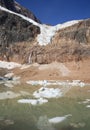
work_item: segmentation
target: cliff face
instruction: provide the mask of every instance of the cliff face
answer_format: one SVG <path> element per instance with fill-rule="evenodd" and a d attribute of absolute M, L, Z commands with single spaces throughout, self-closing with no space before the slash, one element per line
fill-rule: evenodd
<path fill-rule="evenodd" d="M 81 44 L 85 44 L 84 45 L 90 44 L 90 19 L 85 19 L 87 20 L 84 20 L 80 22 L 79 23 L 64 29 L 58 31 L 57 34 L 54 39 L 56 42 L 56 40 L 65 39 L 66 41 L 69 40 L 75 40 L 73 41 L 77 42 Z"/>
<path fill-rule="evenodd" d="M 4 54 L 5 56 L 6 57 L 7 57 L 6 55 L 8 54 L 5 53 L 8 53 L 8 50 L 9 50 L 9 53 L 10 51 L 9 48 L 10 50 L 10 45 L 13 46 L 14 46 L 14 43 L 21 42 L 29 41 L 30 42 L 34 41 L 37 36 L 40 32 L 40 28 L 36 26 L 32 23 L 26 20 L 21 17 L 19 17 L 19 16 L 12 13 L 7 12 L 9 11 L 5 11 L 1 9 L 0 10 L 0 57 L 3 61 Z M 10 53 L 8 55 L 8 57 L 12 57 L 11 56 L 11 53 Z M 9 59 L 9 58 L 6 58 L 7 59 L 5 60 Z M 8 49 L 7 51 L 7 47 Z"/>
<path fill-rule="evenodd" d="M 10 10 L 15 11 L 16 11 L 14 4 L 14 0 L 0 0 L 0 5 Z"/>
<path fill-rule="evenodd" d="M 61 62 L 66 62 L 75 61 L 77 62 L 81 60 L 90 58 L 90 19 L 86 20 L 84 20 L 80 22 L 79 23 L 69 27 L 62 29 L 58 30 L 54 36 L 49 44 L 45 46 L 40 46 L 40 45 L 36 43 L 38 42 L 34 40 L 37 33 L 38 31 L 39 33 L 38 27 L 33 26 L 32 24 L 28 26 L 27 29 L 27 30 L 24 29 L 26 29 L 26 25 L 22 32 L 20 35 L 17 31 L 18 35 L 16 34 L 15 38 L 13 33 L 12 41 L 16 41 L 17 38 L 16 38 L 19 34 L 19 39 L 21 35 L 21 41 L 25 41 L 22 39 L 22 35 L 25 35 L 26 40 L 28 35 L 29 34 L 31 41 L 31 42 L 29 41 L 21 43 L 13 44 L 15 45 L 10 44 L 10 46 L 5 50 L 6 54 L 4 53 L 7 57 L 9 57 L 5 59 L 7 60 L 14 61 L 18 62 L 18 61 L 22 63 L 34 63 L 36 62 L 42 64 L 46 64 L 50 63 L 54 61 Z M 32 27 L 35 35 L 32 35 L 32 30 L 30 27 Z M 29 32 L 28 33 L 24 33 L 25 31 Z M 30 30 L 29 31 L 28 28 L 29 26 Z M 22 23 L 27 25 L 26 23 Z M 3 50 L 2 48 L 0 52 Z M 11 27 L 11 26 L 12 25 L 8 26 Z M 10 37 L 9 40 L 11 40 Z M 20 25 L 22 25 L 21 23 Z"/>
<path fill-rule="evenodd" d="M 58 30 L 54 36 L 51 41 L 51 43 L 46 46 L 42 47 L 44 46 L 35 46 L 31 49 L 30 50 L 30 51 L 32 55 L 31 59 L 33 63 L 34 62 L 37 62 L 42 64 L 46 63 L 50 63 L 54 61 L 63 62 L 73 61 L 73 60 L 77 62 L 84 59 L 90 58 L 90 19 L 86 19 L 88 20 L 84 20 L 76 24 L 69 27 Z"/>
<path fill-rule="evenodd" d="M 41 23 L 39 19 L 37 18 L 36 17 L 32 12 L 25 8 L 15 1 L 13 0 L 0 0 L 0 5 L 10 10 L 23 15 L 28 17 L 39 23 Z"/>
<path fill-rule="evenodd" d="M 8 45 L 16 42 L 29 41 L 30 41 L 34 40 L 36 36 L 40 31 L 39 27 L 38 27 L 27 21 L 15 15 L 8 13 L 9 12 L 0 11 L 0 46 L 10 46 Z"/>
<path fill-rule="evenodd" d="M 12 13 L 5 11 L 4 12 L 1 8 L 0 13 L 0 58 L 3 60 L 14 61 L 22 63 L 34 63 L 36 62 L 42 64 L 50 63 L 54 61 L 61 62 L 75 61 L 79 61 L 88 58 L 90 58 L 90 19 L 83 20 L 75 23 L 75 24 L 69 26 L 65 26 L 63 29 L 60 25 L 60 29 L 54 33 L 53 37 L 50 39 L 50 43 L 44 44 L 45 43 L 41 44 L 46 46 L 40 46 L 37 39 L 37 35 L 40 34 L 39 40 L 44 41 L 44 40 L 48 41 L 49 38 L 55 30 L 54 29 L 56 28 L 46 25 L 47 26 L 39 24 L 38 23 L 34 24 L 26 19 L 26 20 Z M 25 8 L 20 5 L 12 0 L 9 0 L 7 3 L 6 0 L 0 0 L 0 4 L 5 7 L 9 9 L 24 15 L 28 17 L 31 17 L 31 15 L 33 20 L 35 18 L 33 14 L 28 12 Z M 47 33 L 49 35 L 44 35 Z M 10 2 L 9 4 L 8 6 L 8 2 Z"/>

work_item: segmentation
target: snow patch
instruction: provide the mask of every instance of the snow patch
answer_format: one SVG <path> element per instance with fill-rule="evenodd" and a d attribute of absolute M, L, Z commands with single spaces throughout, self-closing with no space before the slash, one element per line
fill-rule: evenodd
<path fill-rule="evenodd" d="M 38 23 L 31 19 L 25 16 L 18 13 L 16 13 L 1 6 L 0 5 L 0 10 L 2 10 L 9 13 L 16 15 L 27 21 L 31 23 L 33 23 L 33 25 L 40 26 L 39 23 Z"/>
<path fill-rule="evenodd" d="M 40 98 L 38 99 L 22 99 L 18 100 L 18 103 L 26 103 L 27 104 L 28 103 L 34 105 L 40 105 L 44 103 L 47 103 L 49 101 L 46 99 Z"/>
<path fill-rule="evenodd" d="M 17 67 L 21 67 L 21 64 L 20 64 L 13 62 L 0 61 L 0 68 L 2 68 L 13 69 Z"/>

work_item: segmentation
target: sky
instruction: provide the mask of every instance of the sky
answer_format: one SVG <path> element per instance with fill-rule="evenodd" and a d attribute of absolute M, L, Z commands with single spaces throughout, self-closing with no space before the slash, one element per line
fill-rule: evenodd
<path fill-rule="evenodd" d="M 15 0 L 23 6 L 27 8 L 35 14 L 35 15 L 42 23 L 54 25 L 66 22 L 72 20 L 78 20 L 83 19 L 90 18 L 90 0 Z"/>

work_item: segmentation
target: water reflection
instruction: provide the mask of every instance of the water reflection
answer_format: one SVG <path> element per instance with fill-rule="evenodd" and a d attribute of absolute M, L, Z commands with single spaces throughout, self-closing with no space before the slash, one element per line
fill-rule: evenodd
<path fill-rule="evenodd" d="M 52 126 L 51 122 L 50 124 L 46 115 L 44 116 L 40 116 L 37 124 L 37 128 L 40 130 L 54 130 L 56 129 Z"/>

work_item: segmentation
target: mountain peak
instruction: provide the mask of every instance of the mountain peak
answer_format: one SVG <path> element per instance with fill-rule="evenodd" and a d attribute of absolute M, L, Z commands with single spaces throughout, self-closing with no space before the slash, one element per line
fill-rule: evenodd
<path fill-rule="evenodd" d="M 0 0 L 0 5 L 12 11 L 23 15 L 30 18 L 35 21 L 39 23 L 41 23 L 39 19 L 30 11 L 22 6 L 14 0 Z"/>

